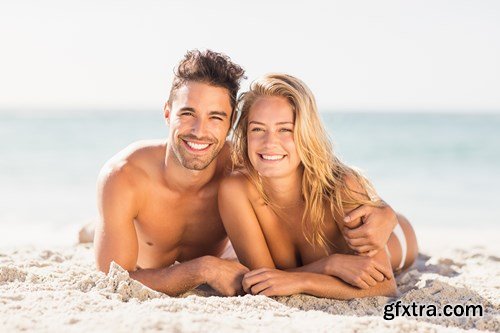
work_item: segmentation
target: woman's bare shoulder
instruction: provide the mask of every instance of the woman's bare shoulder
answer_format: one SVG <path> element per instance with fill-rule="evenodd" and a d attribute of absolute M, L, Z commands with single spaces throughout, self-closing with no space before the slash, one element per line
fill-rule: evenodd
<path fill-rule="evenodd" d="M 258 191 L 256 187 L 251 180 L 246 170 L 233 170 L 230 174 L 225 176 L 221 182 L 219 189 L 220 192 L 224 192 L 228 194 L 237 195 L 244 195 L 251 201 L 253 201 L 259 197 Z"/>
<path fill-rule="evenodd" d="M 222 180 L 220 186 L 221 189 L 228 189 L 241 192 L 241 191 L 246 192 L 252 185 L 249 178 L 248 174 L 243 170 L 235 170 L 225 176 Z"/>
<path fill-rule="evenodd" d="M 366 185 L 361 177 L 361 175 L 353 171 L 346 173 L 344 177 L 344 181 L 346 186 L 345 191 L 348 193 L 342 193 L 343 196 L 346 196 L 360 200 L 371 200 L 367 190 Z"/>

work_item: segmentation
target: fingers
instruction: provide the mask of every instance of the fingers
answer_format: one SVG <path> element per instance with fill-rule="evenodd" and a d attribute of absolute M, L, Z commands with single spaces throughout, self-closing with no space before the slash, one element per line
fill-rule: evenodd
<path fill-rule="evenodd" d="M 376 285 L 377 283 L 377 281 L 370 275 L 369 274 L 365 274 L 364 276 L 363 274 L 363 279 L 369 287 L 372 287 Z"/>
<path fill-rule="evenodd" d="M 359 227 L 354 229 L 345 229 L 344 234 L 347 238 L 351 239 L 362 238 L 366 238 L 366 237 L 368 234 L 366 228 L 367 230 L 367 225 L 363 225 Z"/>
<path fill-rule="evenodd" d="M 344 222 L 348 225 L 357 219 L 367 215 L 371 210 L 372 207 L 366 205 L 362 205 L 349 213 L 344 217 Z"/>
<path fill-rule="evenodd" d="M 393 275 L 392 268 L 380 263 L 376 261 L 374 263 L 374 267 L 380 272 L 388 279 L 391 279 Z"/>
<path fill-rule="evenodd" d="M 247 293 L 252 293 L 251 288 L 256 284 L 268 279 L 268 276 L 264 274 L 271 269 L 268 268 L 263 268 L 252 271 L 251 271 L 245 274 L 242 281 L 243 290 Z"/>
<path fill-rule="evenodd" d="M 264 267 L 265 268 L 261 268 L 254 270 L 250 271 L 245 274 L 245 278 L 251 277 L 252 276 L 257 275 L 261 273 L 266 271 L 270 271 L 272 269 L 268 268 Z"/>
<path fill-rule="evenodd" d="M 273 296 L 278 296 L 278 295 L 274 287 L 270 286 L 259 293 L 259 295 L 263 295 L 268 297 Z"/>
<path fill-rule="evenodd" d="M 368 252 L 372 250 L 376 249 L 375 246 L 371 245 L 364 245 L 360 246 L 353 247 L 351 248 L 359 253 L 359 254 Z"/>
<path fill-rule="evenodd" d="M 369 289 L 369 285 L 360 277 L 357 277 L 353 282 L 354 286 L 363 289 Z"/>
<path fill-rule="evenodd" d="M 363 245 L 367 245 L 369 242 L 370 241 L 366 238 L 347 238 L 346 241 L 351 247 L 361 246 Z"/>
<path fill-rule="evenodd" d="M 269 280 L 265 280 L 254 285 L 250 288 L 251 294 L 256 295 L 257 295 L 264 291 L 271 286 L 270 282 Z"/>
<path fill-rule="evenodd" d="M 378 271 L 377 269 L 373 268 L 369 273 L 373 279 L 374 279 L 378 282 L 382 282 L 386 279 L 385 278 L 384 274 Z"/>
<path fill-rule="evenodd" d="M 375 256 L 378 252 L 380 250 L 376 249 L 372 249 L 374 250 L 371 250 L 367 252 L 366 251 L 364 255 L 370 257 L 371 257 Z"/>
<path fill-rule="evenodd" d="M 251 287 L 257 282 L 255 279 L 249 278 L 244 277 L 242 281 L 242 287 L 245 293 L 250 294 L 251 294 Z"/>

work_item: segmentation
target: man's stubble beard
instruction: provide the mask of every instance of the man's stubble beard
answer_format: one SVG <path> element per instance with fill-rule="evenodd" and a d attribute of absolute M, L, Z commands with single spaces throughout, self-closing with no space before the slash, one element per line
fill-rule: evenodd
<path fill-rule="evenodd" d="M 183 145 L 185 145 L 179 137 L 176 142 L 176 146 L 173 150 L 176 157 L 180 164 L 187 169 L 191 170 L 200 171 L 205 169 L 215 160 L 219 153 L 222 149 L 222 145 L 219 145 L 219 142 L 215 142 L 209 146 L 213 149 L 204 156 L 195 156 L 191 155 Z"/>

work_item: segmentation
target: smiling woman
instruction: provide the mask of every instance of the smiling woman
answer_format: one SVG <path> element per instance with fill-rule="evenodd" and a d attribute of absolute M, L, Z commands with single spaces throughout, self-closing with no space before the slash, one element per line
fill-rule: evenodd
<path fill-rule="evenodd" d="M 409 223 L 402 215 L 395 216 L 397 234 L 378 234 L 386 248 L 375 249 L 369 244 L 373 234 L 367 235 L 355 228 L 362 225 L 361 216 L 356 216 L 346 225 L 345 215 L 378 209 L 384 206 L 369 181 L 355 169 L 348 166 L 334 155 L 331 144 L 319 118 L 314 97 L 306 85 L 295 77 L 283 74 L 270 74 L 254 82 L 251 87 L 241 98 L 241 118 L 235 130 L 233 156 L 237 170 L 221 183 L 219 191 L 219 207 L 225 227 L 240 261 L 252 271 L 245 275 L 243 286 L 246 292 L 271 296 L 307 293 L 320 297 L 347 298 L 380 295 L 395 295 L 396 289 L 392 269 L 397 270 L 412 264 L 418 251 L 415 236 Z M 409 243 L 409 252 L 404 246 Z"/>

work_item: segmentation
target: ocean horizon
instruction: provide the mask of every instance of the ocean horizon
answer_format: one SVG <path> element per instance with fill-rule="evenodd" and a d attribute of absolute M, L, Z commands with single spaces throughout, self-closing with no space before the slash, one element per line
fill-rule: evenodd
<path fill-rule="evenodd" d="M 335 152 L 348 164 L 362 169 L 375 186 L 381 197 L 411 220 L 414 226 L 448 228 L 485 227 L 492 228 L 498 225 L 500 189 L 500 114 L 436 113 L 412 113 L 372 112 L 366 113 L 322 112 L 321 116 L 334 145 Z M 76 230 L 85 223 L 96 219 L 95 182 L 100 169 L 109 158 L 132 142 L 143 139 L 167 138 L 168 132 L 161 110 L 138 112 L 92 112 L 73 114 L 20 113 L 0 113 L 0 185 L 0 227 L 2 234 L 0 241 L 38 242 L 41 236 L 50 239 Z"/>

